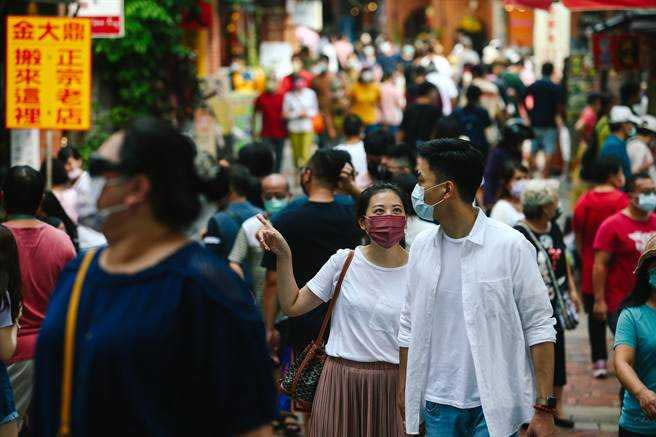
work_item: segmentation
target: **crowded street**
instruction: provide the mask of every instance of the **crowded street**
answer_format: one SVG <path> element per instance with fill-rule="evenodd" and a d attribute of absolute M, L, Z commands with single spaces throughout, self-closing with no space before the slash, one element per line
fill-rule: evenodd
<path fill-rule="evenodd" d="M 0 437 L 236 436 L 253 437 L 458 437 L 656 437 L 656 0 L 68 0 L 0 1 L 4 61 L 0 65 L 3 92 L 0 135 Z"/>

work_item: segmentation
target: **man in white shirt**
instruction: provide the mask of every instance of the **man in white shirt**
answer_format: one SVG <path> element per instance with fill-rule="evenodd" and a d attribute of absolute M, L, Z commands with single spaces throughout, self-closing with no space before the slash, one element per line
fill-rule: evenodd
<path fill-rule="evenodd" d="M 530 421 L 529 435 L 539 437 L 555 435 L 553 416 L 555 401 L 553 394 L 555 323 L 547 291 L 537 266 L 535 249 L 520 233 L 488 217 L 472 204 L 483 175 L 483 157 L 469 141 L 458 139 L 438 139 L 419 145 L 417 165 L 419 179 L 412 196 L 413 206 L 419 217 L 439 222 L 441 226 L 418 235 L 411 247 L 408 276 L 408 293 L 401 315 L 399 337 L 400 353 L 399 408 L 405 416 L 407 434 L 418 434 L 421 415 L 428 436 L 506 436 L 516 434 L 521 425 Z"/>
<path fill-rule="evenodd" d="M 636 135 L 627 141 L 627 153 L 631 162 L 631 169 L 633 174 L 649 172 L 653 179 L 654 167 L 654 158 L 652 154 L 651 149 L 656 138 L 656 117 L 649 115 L 645 115 L 641 117 L 641 124 L 638 126 Z"/>

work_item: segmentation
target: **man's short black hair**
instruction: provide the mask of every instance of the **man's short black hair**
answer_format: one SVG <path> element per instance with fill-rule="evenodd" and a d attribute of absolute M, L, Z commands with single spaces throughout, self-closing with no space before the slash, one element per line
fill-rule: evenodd
<path fill-rule="evenodd" d="M 40 172 L 28 166 L 15 166 L 10 168 L 5 177 L 2 187 L 4 207 L 8 214 L 18 214 L 35 215 L 38 209 L 44 194 L 44 180 Z"/>
<path fill-rule="evenodd" d="M 480 152 L 470 141 L 461 139 L 442 138 L 421 143 L 418 147 L 418 155 L 426 160 L 431 170 L 437 174 L 439 183 L 449 180 L 453 181 L 463 202 L 472 203 L 482 181 L 484 170 L 483 156 Z"/>
<path fill-rule="evenodd" d="M 550 62 L 546 62 L 542 65 L 541 72 L 543 77 L 549 77 L 553 74 L 554 70 L 554 64 Z"/>
<path fill-rule="evenodd" d="M 60 149 L 57 158 L 63 162 L 66 163 L 70 157 L 81 161 L 82 157 L 78 149 L 72 146 L 67 146 Z"/>
<path fill-rule="evenodd" d="M 257 179 L 253 176 L 245 166 L 238 164 L 232 164 L 229 169 L 229 185 L 231 191 L 240 196 L 247 197 L 253 190 L 253 189 L 258 183 Z"/>
<path fill-rule="evenodd" d="M 435 86 L 431 83 L 427 81 L 420 84 L 415 88 L 416 92 L 416 97 L 424 97 L 429 96 L 432 92 L 437 90 Z"/>
<path fill-rule="evenodd" d="M 273 173 L 274 165 L 274 161 L 273 146 L 257 141 L 246 145 L 239 150 L 237 162 L 247 168 L 254 177 L 261 178 L 267 176 Z"/>
<path fill-rule="evenodd" d="M 466 91 L 466 95 L 467 105 L 473 105 L 477 103 L 480 99 L 482 92 L 480 88 L 474 85 L 470 85 L 467 89 Z"/>
<path fill-rule="evenodd" d="M 351 158 L 349 153 L 343 150 L 329 149 L 326 148 L 317 150 L 307 163 L 307 167 L 312 171 L 312 177 L 322 185 L 333 190 L 337 188 L 340 179 L 340 175 L 344 165 L 351 162 Z"/>
<path fill-rule="evenodd" d="M 389 146 L 384 154 L 384 156 L 400 161 L 406 165 L 411 169 L 414 169 L 415 165 L 416 156 L 413 150 L 404 144 L 396 144 Z"/>
<path fill-rule="evenodd" d="M 345 116 L 343 124 L 343 129 L 345 136 L 349 137 L 361 135 L 363 127 L 363 123 L 361 119 L 358 115 L 354 114 L 349 114 Z"/>
<path fill-rule="evenodd" d="M 622 170 L 622 164 L 619 158 L 612 156 L 602 156 L 597 158 L 594 165 L 593 175 L 595 182 L 602 184 L 608 182 L 609 178 L 618 174 L 618 172 Z"/>
<path fill-rule="evenodd" d="M 638 180 L 651 179 L 651 177 L 648 173 L 642 172 L 641 173 L 637 173 L 632 175 L 628 178 L 626 182 L 625 191 L 628 193 L 634 193 L 636 189 L 637 182 Z"/>
<path fill-rule="evenodd" d="M 369 133 L 365 136 L 363 141 L 366 154 L 372 156 L 383 156 L 387 150 L 388 147 L 395 144 L 394 136 L 385 129 L 380 129 Z"/>

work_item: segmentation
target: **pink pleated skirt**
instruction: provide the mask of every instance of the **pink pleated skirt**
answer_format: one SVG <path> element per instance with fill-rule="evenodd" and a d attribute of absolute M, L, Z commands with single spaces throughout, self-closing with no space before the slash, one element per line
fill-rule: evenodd
<path fill-rule="evenodd" d="M 398 381 L 398 365 L 382 362 L 364 363 L 338 358 L 327 357 L 312 406 L 311 418 L 307 428 L 309 437 L 368 437 L 405 436 L 401 419 L 397 411 L 396 400 Z"/>

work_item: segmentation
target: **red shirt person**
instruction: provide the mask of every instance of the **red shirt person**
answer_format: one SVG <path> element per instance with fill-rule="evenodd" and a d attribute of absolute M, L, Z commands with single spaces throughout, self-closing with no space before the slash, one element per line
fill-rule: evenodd
<path fill-rule="evenodd" d="M 595 163 L 595 171 L 599 184 L 582 195 L 575 206 L 572 224 L 576 239 L 577 249 L 582 259 L 582 283 L 581 288 L 584 295 L 592 296 L 594 293 L 592 285 L 592 273 L 594 261 L 594 241 L 598 230 L 604 220 L 627 206 L 629 202 L 628 196 L 621 190 L 625 183 L 625 179 L 620 161 L 612 157 L 601 157 Z"/>
<path fill-rule="evenodd" d="M 12 232 L 17 245 L 21 275 L 21 290 L 23 302 L 22 315 L 19 321 L 20 327 L 15 355 L 9 360 L 8 371 L 13 388 L 17 410 L 22 417 L 25 413 L 31 399 L 34 354 L 38 335 L 48 307 L 49 301 L 61 272 L 67 263 L 76 256 L 73 244 L 66 233 L 36 219 L 35 215 L 44 193 L 44 183 L 42 175 L 31 167 L 25 166 L 15 166 L 10 169 L 2 186 L 3 203 L 9 219 L 4 225 Z"/>
<path fill-rule="evenodd" d="M 261 130 L 259 136 L 273 147 L 276 159 L 276 172 L 280 171 L 282 162 L 284 141 L 287 135 L 285 121 L 282 115 L 284 94 L 277 89 L 277 84 L 275 80 L 270 78 L 267 82 L 265 91 L 256 98 L 254 105 L 254 113 L 261 113 L 262 121 Z M 253 132 L 255 132 L 255 117 L 253 117 Z"/>
<path fill-rule="evenodd" d="M 607 318 L 611 332 L 615 330 L 621 302 L 631 293 L 635 285 L 635 277 L 633 273 L 638 259 L 648 241 L 656 232 L 656 215 L 652 214 L 656 206 L 656 183 L 646 174 L 633 175 L 627 185 L 630 201 L 627 207 L 605 220 L 600 227 L 595 238 L 594 246 L 595 256 L 592 279 L 595 298 L 594 311 L 594 316 L 601 320 Z"/>

